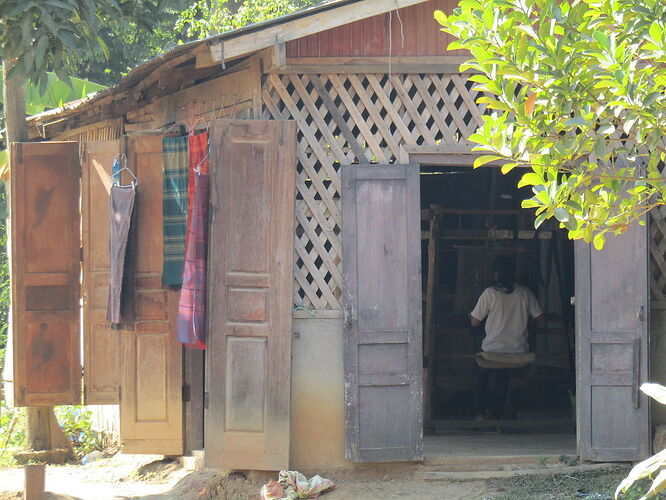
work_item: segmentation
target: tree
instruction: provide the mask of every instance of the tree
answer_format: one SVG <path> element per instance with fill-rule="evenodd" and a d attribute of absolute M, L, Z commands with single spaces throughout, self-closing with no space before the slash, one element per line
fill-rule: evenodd
<path fill-rule="evenodd" d="M 100 35 L 103 26 L 115 26 L 130 18 L 148 29 L 162 5 L 161 0 L 4 0 L 0 5 L 0 56 L 3 62 L 4 86 L 4 107 L 7 143 L 27 141 L 27 135 L 24 87 L 27 81 L 36 84 L 43 93 L 48 83 L 48 70 L 53 71 L 64 82 L 69 82 L 68 69 L 73 68 L 84 55 L 93 52 L 98 48 L 109 53 Z M 54 419 L 52 408 L 28 408 L 28 446 L 35 450 L 51 449 L 51 424 Z"/>
<path fill-rule="evenodd" d="M 181 30 L 175 29 L 175 24 L 183 10 L 187 8 L 192 0 L 165 0 L 163 6 L 157 14 L 154 24 L 148 29 L 133 20 L 127 20 L 123 23 L 114 25 L 101 30 L 100 36 L 108 50 L 108 57 L 101 48 L 85 54 L 78 64 L 74 73 L 80 77 L 107 85 L 111 85 L 115 83 L 124 75 L 138 64 L 153 57 L 166 52 L 177 46 L 182 41 L 186 41 L 187 37 Z"/>
<path fill-rule="evenodd" d="M 484 95 L 477 100 L 491 111 L 483 116 L 483 124 L 469 139 L 479 145 L 473 149 L 488 152 L 476 161 L 475 167 L 493 161 L 503 162 L 502 173 L 517 167 L 527 167 L 518 187 L 532 185 L 534 196 L 523 202 L 522 207 L 536 209 L 535 227 L 554 216 L 574 239 L 583 239 L 601 249 L 607 233 L 622 233 L 635 219 L 644 224 L 644 215 L 653 208 L 666 203 L 666 187 L 661 173 L 666 155 L 664 136 L 666 132 L 666 3 L 660 0 L 462 0 L 451 16 L 437 10 L 435 16 L 445 31 L 460 39 L 448 45 L 450 50 L 463 48 L 471 51 L 471 59 L 460 68 L 476 72 L 470 78 Z"/>
<path fill-rule="evenodd" d="M 254 23 L 263 21 L 291 13 L 319 2 L 320 0 L 252 0 L 237 1 L 233 0 L 196 0 L 190 7 L 182 12 L 176 25 L 176 29 L 184 29 L 187 35 L 192 37 L 201 38 Z"/>

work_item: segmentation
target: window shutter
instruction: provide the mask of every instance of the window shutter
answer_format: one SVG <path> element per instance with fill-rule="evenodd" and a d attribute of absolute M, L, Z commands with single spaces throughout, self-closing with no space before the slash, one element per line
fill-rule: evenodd
<path fill-rule="evenodd" d="M 18 406 L 47 406 L 63 404 L 79 404 L 81 397 L 80 333 L 80 285 L 79 144 L 75 142 L 45 142 L 41 143 L 12 143 L 12 157 L 10 195 L 12 318 L 14 385 L 14 404 Z"/>
<path fill-rule="evenodd" d="M 119 404 L 120 370 L 120 331 L 111 329 L 106 317 L 109 277 L 109 198 L 113 161 L 120 151 L 120 140 L 89 142 L 84 145 L 84 159 L 82 163 L 83 275 L 84 381 L 84 400 L 86 404 Z"/>
<path fill-rule="evenodd" d="M 246 120 L 213 122 L 210 134 L 211 160 L 211 219 L 209 272 L 209 318 L 207 362 L 209 405 L 206 415 L 206 466 L 216 468 L 279 470 L 289 468 L 291 340 L 295 182 L 296 158 L 296 122 Z"/>
<path fill-rule="evenodd" d="M 136 254 L 134 258 L 135 274 L 135 330 L 120 330 L 121 356 L 120 430 L 123 453 L 181 455 L 183 450 L 182 421 L 182 348 L 176 339 L 175 328 L 178 300 L 178 293 L 164 288 L 161 281 L 162 263 L 162 136 L 128 136 L 127 165 L 139 180 L 135 204 L 137 228 Z"/>

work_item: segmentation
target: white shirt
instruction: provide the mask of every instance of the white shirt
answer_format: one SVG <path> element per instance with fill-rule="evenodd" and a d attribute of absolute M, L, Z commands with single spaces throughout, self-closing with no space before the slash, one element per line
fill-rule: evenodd
<path fill-rule="evenodd" d="M 535 296 L 527 287 L 515 285 L 513 292 L 508 294 L 491 286 L 483 291 L 471 315 L 480 322 L 487 317 L 485 328 L 486 335 L 482 343 L 482 350 L 486 352 L 507 353 L 523 353 L 528 352 L 528 333 L 527 328 L 528 316 L 536 317 L 540 316 L 542 312 Z"/>

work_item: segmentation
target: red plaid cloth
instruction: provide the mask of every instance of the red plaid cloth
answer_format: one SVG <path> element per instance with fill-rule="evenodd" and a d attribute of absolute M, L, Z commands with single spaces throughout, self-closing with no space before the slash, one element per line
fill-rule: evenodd
<path fill-rule="evenodd" d="M 209 178 L 207 174 L 208 160 L 202 161 L 205 157 L 207 152 L 208 132 L 189 136 L 189 157 L 188 218 L 183 276 L 177 323 L 177 333 L 178 341 L 192 348 L 204 349 L 206 338 L 206 310 L 208 224 Z M 193 171 L 199 165 L 199 175 Z"/>
<path fill-rule="evenodd" d="M 189 159 L 188 164 L 189 168 L 188 181 L 188 211 L 187 226 L 189 227 L 193 201 L 195 169 L 199 166 L 199 172 L 202 174 L 208 174 L 208 145 L 209 133 L 205 131 L 197 134 L 190 134 L 188 138 L 188 151 Z M 189 234 L 189 229 L 186 233 L 186 247 L 187 245 L 187 238 Z"/>

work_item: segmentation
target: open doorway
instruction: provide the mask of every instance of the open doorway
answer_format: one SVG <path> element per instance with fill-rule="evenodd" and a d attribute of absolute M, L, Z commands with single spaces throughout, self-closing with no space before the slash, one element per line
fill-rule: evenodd
<path fill-rule="evenodd" d="M 519 208 L 521 201 L 532 195 L 529 188 L 517 189 L 517 184 L 523 172 L 516 170 L 504 176 L 496 168 L 430 167 L 421 165 L 421 177 L 423 300 L 425 395 L 425 453 L 439 447 L 450 452 L 457 447 L 468 450 L 470 441 L 481 454 L 552 455 L 575 454 L 575 396 L 574 315 L 570 300 L 574 293 L 573 244 L 555 222 L 544 223 L 538 230 L 534 229 L 534 211 Z M 529 322 L 529 350 L 537 355 L 535 360 L 519 370 L 513 370 L 509 384 L 515 411 L 511 418 L 475 420 L 474 396 L 476 360 L 484 335 L 484 324 L 475 329 L 471 328 L 469 316 L 483 290 L 492 284 L 492 265 L 497 255 L 509 255 L 516 260 L 516 283 L 527 286 L 536 296 L 548 322 L 543 327 Z"/>

